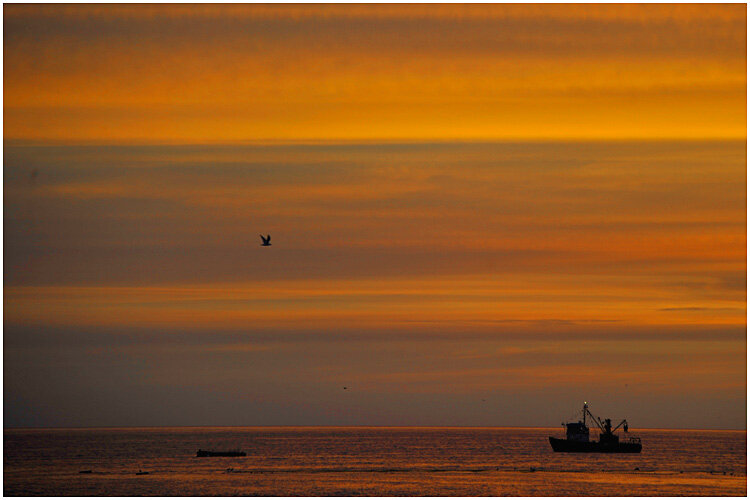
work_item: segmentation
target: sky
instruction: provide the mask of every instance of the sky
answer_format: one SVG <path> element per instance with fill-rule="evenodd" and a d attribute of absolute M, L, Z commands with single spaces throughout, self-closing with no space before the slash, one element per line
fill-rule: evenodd
<path fill-rule="evenodd" d="M 158 5 L 8 5 L 4 11 L 4 426 L 285 425 L 557 425 L 588 401 L 596 415 L 628 419 L 632 428 L 746 428 L 746 10 L 744 5 Z M 272 234 L 272 247 L 261 247 L 259 233 Z"/>

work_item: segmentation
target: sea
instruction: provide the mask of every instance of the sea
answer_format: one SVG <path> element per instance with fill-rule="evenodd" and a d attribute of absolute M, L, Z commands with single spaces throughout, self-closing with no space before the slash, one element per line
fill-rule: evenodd
<path fill-rule="evenodd" d="M 547 436 L 562 436 L 562 428 L 353 427 L 164 427 L 152 428 L 4 429 L 4 496 L 470 496 L 745 496 L 747 492 L 747 451 L 746 431 L 710 430 L 641 430 L 630 433 L 641 438 L 644 447 L 641 454 L 573 454 L 552 452 Z M 239 448 L 248 454 L 244 457 L 196 458 L 197 449 L 226 449 Z"/>

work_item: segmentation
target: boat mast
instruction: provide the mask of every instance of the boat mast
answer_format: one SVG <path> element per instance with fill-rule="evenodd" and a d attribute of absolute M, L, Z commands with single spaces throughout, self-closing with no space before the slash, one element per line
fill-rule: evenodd
<path fill-rule="evenodd" d="M 583 422 L 584 428 L 586 425 L 586 418 L 587 408 L 588 410 L 587 402 L 584 402 L 583 409 Z"/>
<path fill-rule="evenodd" d="M 599 418 L 595 416 L 588 410 L 588 406 L 587 402 L 584 402 L 583 411 L 584 416 L 583 417 L 583 422 L 585 427 L 586 419 L 587 414 L 597 427 L 603 432 L 605 432 L 605 428 L 603 424 Z"/>

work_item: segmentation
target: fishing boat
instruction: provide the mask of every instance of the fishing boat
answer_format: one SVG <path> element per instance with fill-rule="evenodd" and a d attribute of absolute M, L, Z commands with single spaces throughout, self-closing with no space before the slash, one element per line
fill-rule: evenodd
<path fill-rule="evenodd" d="M 562 424 L 566 429 L 566 440 L 550 436 L 549 440 L 554 452 L 625 453 L 640 453 L 642 449 L 641 439 L 637 437 L 629 437 L 621 441 L 619 435 L 615 433 L 621 427 L 625 434 L 629 431 L 627 420 L 623 420 L 616 427 L 612 427 L 611 419 L 601 419 L 595 416 L 589 411 L 587 402 L 583 402 L 582 419 L 576 422 Z M 589 441 L 589 428 L 587 424 L 587 417 L 600 429 L 599 441 Z"/>
<path fill-rule="evenodd" d="M 246 456 L 246 453 L 238 449 L 221 451 L 215 450 L 206 450 L 198 449 L 196 457 L 242 457 Z"/>

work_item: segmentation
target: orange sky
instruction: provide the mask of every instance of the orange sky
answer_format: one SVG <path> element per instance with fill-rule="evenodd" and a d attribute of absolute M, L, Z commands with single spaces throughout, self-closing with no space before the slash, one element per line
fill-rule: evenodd
<path fill-rule="evenodd" d="M 550 410 L 594 400 L 643 427 L 745 427 L 746 417 L 746 28 L 745 5 L 547 5 L 315 5 L 4 6 L 4 296 L 6 425 L 303 424 L 558 425 Z M 260 232 L 273 234 L 272 248 L 260 248 Z M 343 404 L 336 390 L 346 384 L 353 399 Z M 122 400 L 143 402 L 118 413 Z M 210 402 L 205 410 L 193 408 L 196 399 Z"/>
<path fill-rule="evenodd" d="M 617 5 L 537 6 L 533 5 L 427 6 L 198 6 L 5 6 L 4 138 L 9 139 L 124 142 L 221 142 L 287 140 L 460 140 L 547 138 L 745 138 L 746 35 L 744 5 Z"/>

